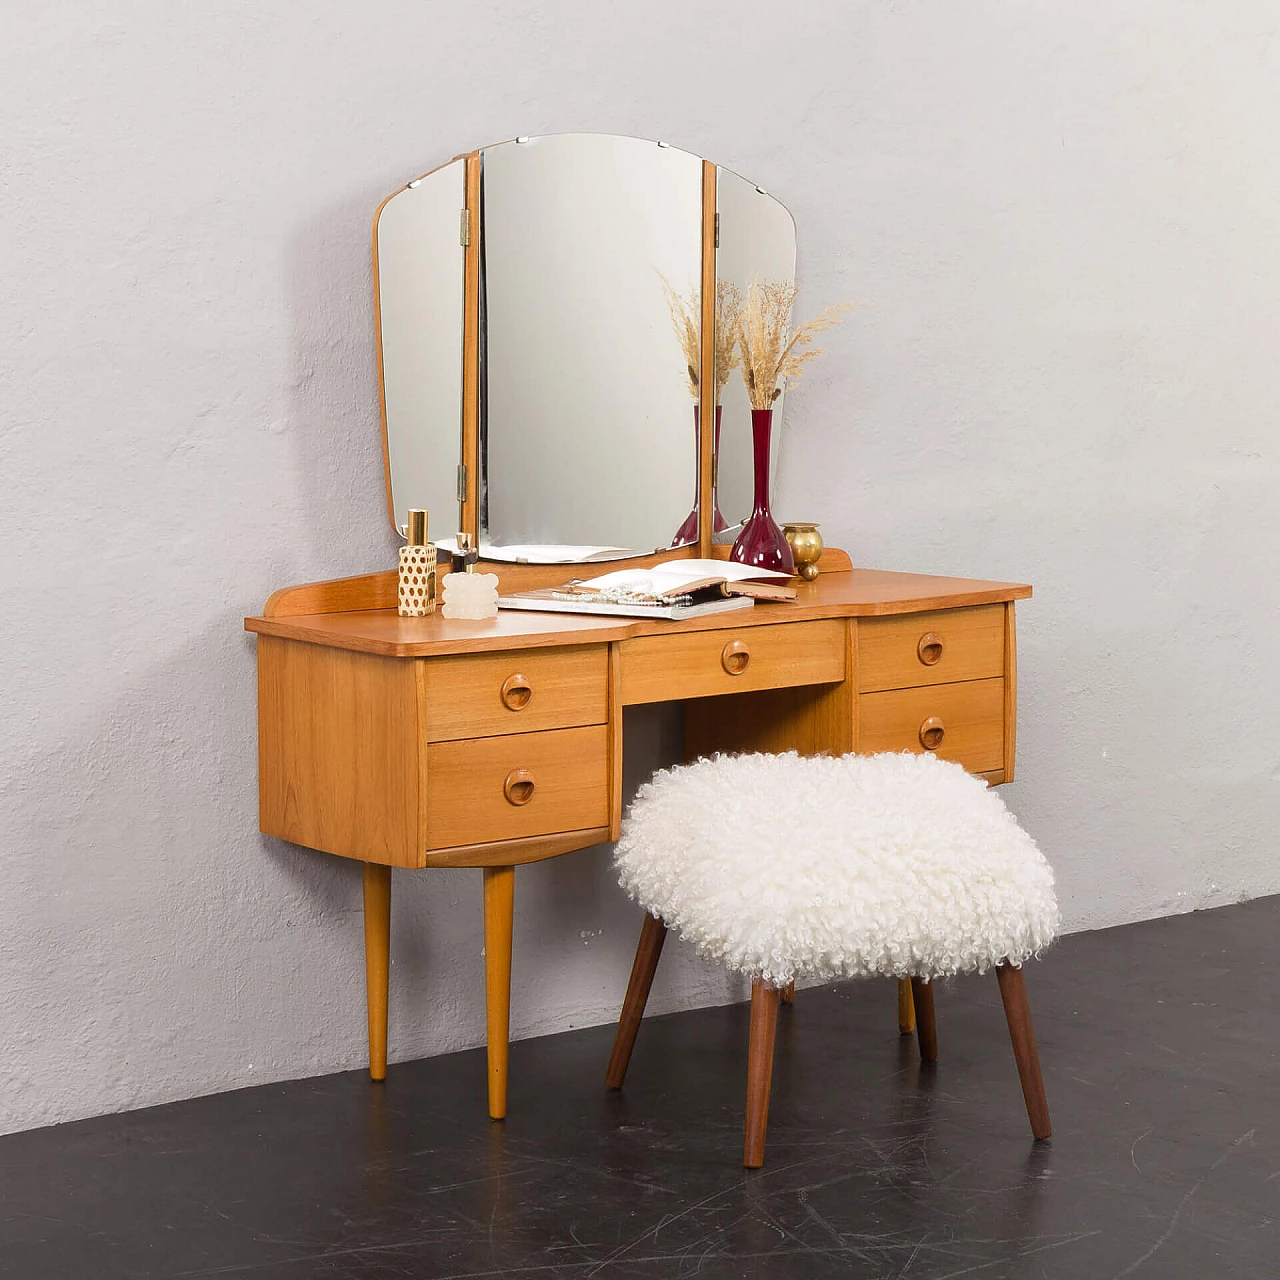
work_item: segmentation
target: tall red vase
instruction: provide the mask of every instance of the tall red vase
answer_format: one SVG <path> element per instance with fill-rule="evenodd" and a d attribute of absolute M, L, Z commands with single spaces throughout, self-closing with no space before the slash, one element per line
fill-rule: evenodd
<path fill-rule="evenodd" d="M 698 508 L 699 494 L 695 492 L 694 505 L 689 515 L 679 528 L 670 545 L 673 547 L 698 542 Z M 721 513 L 718 502 L 718 482 L 713 487 L 713 534 L 717 534 L 728 528 L 728 523 Z M 715 414 L 713 457 L 718 458 L 723 407 L 717 404 Z M 700 449 L 700 408 L 696 404 L 693 408 L 695 429 L 695 457 Z"/>
<path fill-rule="evenodd" d="M 745 522 L 730 554 L 731 560 L 754 567 L 774 570 L 790 574 L 794 573 L 794 561 L 790 547 L 770 511 L 769 485 L 770 481 L 770 454 L 773 409 L 751 409 L 754 469 L 754 497 L 752 513 Z"/>

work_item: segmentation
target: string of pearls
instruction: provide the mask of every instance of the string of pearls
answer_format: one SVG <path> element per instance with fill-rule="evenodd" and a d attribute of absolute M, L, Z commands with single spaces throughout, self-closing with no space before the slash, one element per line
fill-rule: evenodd
<path fill-rule="evenodd" d="M 693 603 L 693 597 L 687 593 L 663 595 L 658 595 L 621 588 L 604 588 L 587 592 L 563 591 L 551 591 L 552 599 L 581 604 L 591 602 L 643 607 L 688 606 Z"/>

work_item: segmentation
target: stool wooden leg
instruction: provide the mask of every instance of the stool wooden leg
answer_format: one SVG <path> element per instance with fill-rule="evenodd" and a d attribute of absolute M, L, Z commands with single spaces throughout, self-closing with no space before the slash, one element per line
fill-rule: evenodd
<path fill-rule="evenodd" d="M 913 976 L 910 982 L 920 1053 L 922 1062 L 931 1063 L 937 1060 L 938 1054 L 933 985 Z"/>
<path fill-rule="evenodd" d="M 779 995 L 781 1003 L 788 1004 L 793 1004 L 795 999 L 795 984 L 793 980 L 784 988 L 780 989 Z"/>
<path fill-rule="evenodd" d="M 484 916 L 488 1086 L 489 1113 L 493 1120 L 505 1119 L 507 1098 L 514 879 L 514 866 L 484 867 Z"/>
<path fill-rule="evenodd" d="M 367 862 L 363 866 L 363 903 L 366 961 L 366 985 L 370 1076 L 373 1081 L 386 1080 L 387 1049 L 391 867 Z"/>
<path fill-rule="evenodd" d="M 997 968 L 998 981 L 1031 1128 L 1035 1139 L 1042 1140 L 1051 1137 L 1050 1120 L 1024 981 L 1021 969 L 1005 964 Z"/>
<path fill-rule="evenodd" d="M 615 1090 L 622 1087 L 667 932 L 665 925 L 655 916 L 646 913 L 629 980 L 606 1076 L 606 1084 Z"/>
<path fill-rule="evenodd" d="M 911 980 L 908 978 L 898 979 L 897 986 L 898 1008 L 898 1022 L 900 1034 L 907 1035 L 913 1034 L 916 1028 L 916 1023 Z"/>
<path fill-rule="evenodd" d="M 749 1036 L 748 1072 L 743 1164 L 748 1168 L 759 1168 L 763 1165 L 779 998 L 779 989 L 767 985 L 758 977 L 753 980 Z"/>

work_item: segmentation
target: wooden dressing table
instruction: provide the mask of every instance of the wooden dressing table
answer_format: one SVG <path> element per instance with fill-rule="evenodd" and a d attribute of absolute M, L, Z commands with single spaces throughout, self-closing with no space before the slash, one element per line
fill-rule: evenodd
<path fill-rule="evenodd" d="M 933 750 L 998 784 L 1013 777 L 1016 709 L 1014 606 L 1029 586 L 852 569 L 845 553 L 829 549 L 795 601 L 676 621 L 506 611 L 489 623 L 398 616 L 394 571 L 279 590 L 245 627 L 258 634 L 260 823 L 264 833 L 363 862 L 370 1075 L 385 1077 L 391 868 L 483 867 L 490 1116 L 505 1115 L 514 867 L 618 838 L 622 814 L 623 707 L 646 702 L 683 703 L 686 755 L 745 750 L 826 753 Z M 746 178 L 665 143 L 605 134 L 524 137 L 468 153 L 408 183 L 380 205 L 374 220 L 374 287 L 388 515 L 398 530 L 408 508 L 428 508 L 436 531 L 461 530 L 496 561 L 529 544 L 559 564 L 493 563 L 503 593 L 561 584 L 578 572 L 569 551 L 628 555 L 604 568 L 644 567 L 675 556 L 727 557 L 734 530 L 768 482 L 768 450 L 753 449 L 751 407 L 735 362 L 736 298 L 765 281 L 784 291 L 795 284 L 796 228 L 785 205 Z M 786 388 L 779 383 L 770 402 L 781 430 Z"/>
<path fill-rule="evenodd" d="M 370 1075 L 385 1077 L 391 867 L 483 867 L 490 1116 L 505 1116 L 514 867 L 618 838 L 622 809 L 623 707 L 636 703 L 683 702 L 687 756 L 740 749 L 832 753 L 931 749 L 998 784 L 1013 777 L 1016 718 L 1015 602 L 1032 594 L 1025 585 L 851 569 L 843 552 L 827 550 L 816 582 L 798 584 L 798 600 L 679 622 L 508 612 L 491 622 L 400 618 L 393 607 L 397 578 L 391 573 L 285 589 L 244 625 L 259 636 L 260 828 L 269 835 L 363 862 Z M 564 570 L 509 569 L 522 587 Z"/>

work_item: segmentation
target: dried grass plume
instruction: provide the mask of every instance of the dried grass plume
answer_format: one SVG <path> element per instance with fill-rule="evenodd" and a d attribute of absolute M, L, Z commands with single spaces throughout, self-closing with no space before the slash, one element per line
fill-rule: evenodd
<path fill-rule="evenodd" d="M 792 331 L 790 318 L 798 290 L 793 281 L 761 281 L 753 279 L 742 302 L 738 333 L 743 378 L 753 409 L 768 409 L 781 393 L 781 381 L 798 379 L 805 365 L 825 351 L 811 346 L 816 335 L 837 325 L 850 304 L 838 304 L 827 308 L 818 316 Z"/>
<path fill-rule="evenodd" d="M 700 397 L 699 370 L 701 361 L 700 338 L 700 294 L 695 288 L 687 297 L 677 292 L 665 278 L 661 276 L 663 289 L 669 308 L 673 326 L 685 360 L 685 371 L 691 396 L 696 400 Z"/>
<path fill-rule="evenodd" d="M 742 302 L 740 290 L 730 281 L 718 279 L 716 287 L 715 395 L 717 404 L 733 370 L 739 366 L 738 345 L 738 327 Z M 687 295 L 679 294 L 664 277 L 662 283 L 676 334 L 686 365 L 685 373 L 691 395 L 698 400 L 700 392 L 698 371 L 701 365 L 700 329 L 701 309 L 701 292 L 695 288 Z"/>

